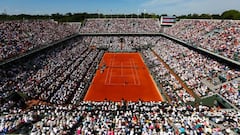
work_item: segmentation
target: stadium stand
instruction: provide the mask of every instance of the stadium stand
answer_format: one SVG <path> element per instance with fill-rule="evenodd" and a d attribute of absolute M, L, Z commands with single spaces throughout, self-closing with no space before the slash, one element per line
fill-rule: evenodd
<path fill-rule="evenodd" d="M 240 104 L 240 73 L 239 69 L 235 69 L 183 46 L 175 42 L 159 36 L 80 36 L 79 38 L 67 41 L 64 45 L 57 45 L 29 58 L 19 62 L 13 62 L 6 66 L 0 67 L 0 134 L 29 134 L 33 135 L 44 134 L 56 135 L 63 134 L 75 134 L 80 135 L 97 134 L 120 135 L 124 134 L 128 135 L 167 134 L 212 134 L 216 135 L 231 134 L 240 134 L 240 114 L 239 110 Z M 144 102 L 140 100 L 137 102 L 126 101 L 114 102 L 106 100 L 100 102 L 86 101 L 82 101 L 89 87 L 97 69 L 99 63 L 106 51 L 111 51 L 118 50 L 122 51 L 131 50 L 137 47 L 142 47 L 145 49 L 139 50 L 148 68 L 160 89 L 170 101 L 158 102 Z M 8 42 L 7 37 L 1 35 L 9 35 L 9 37 L 18 37 L 12 42 L 21 43 L 27 41 L 31 43 L 29 46 L 24 46 L 27 50 L 36 45 L 40 46 L 44 43 L 49 43 L 75 33 L 74 27 L 64 24 L 48 21 L 25 21 L 17 22 L 1 22 L 0 25 L 4 26 L 5 30 L 0 31 L 1 44 Z M 87 19 L 79 31 L 83 33 L 155 33 L 160 31 L 159 21 L 154 19 L 129 19 Z M 189 102 L 194 102 L 199 99 L 214 94 L 219 94 L 229 102 L 237 107 L 237 109 L 224 109 L 217 105 L 210 107 L 200 104 L 191 105 Z M 174 35 L 180 38 L 185 34 L 184 29 L 186 25 L 194 22 L 195 20 L 188 22 L 184 20 L 181 26 L 181 21 L 171 28 L 167 30 L 168 34 Z M 196 35 L 206 25 L 213 30 L 215 26 L 226 25 L 224 21 L 215 21 L 207 20 L 195 25 L 192 32 Z M 23 108 L 16 102 L 12 100 L 7 100 L 13 92 L 21 93 L 31 99 L 28 104 L 28 108 Z M 41 27 L 41 31 L 37 31 L 36 37 L 31 40 L 25 35 L 27 30 L 33 33 L 36 26 Z M 184 82 L 186 86 L 194 92 L 198 98 L 194 96 L 184 87 L 180 81 Z M 1 53 L 4 59 L 11 57 L 12 52 Z M 101 46 L 107 46 L 108 50 L 101 49 Z M 10 30 L 19 25 L 17 30 Z M 217 46 L 206 46 L 214 49 Z M 191 39 L 191 35 L 187 35 L 187 39 Z M 36 99 L 38 103 L 31 103 Z M 207 34 L 204 29 L 201 33 Z M 233 46 L 233 52 L 237 52 Z M 55 37 L 50 40 L 49 37 Z M 146 45 L 152 45 L 145 48 Z M 33 27 L 25 27 L 28 25 Z M 47 39 L 39 39 L 42 37 Z M 2 34 L 8 32 L 8 34 Z"/>
<path fill-rule="evenodd" d="M 196 108 L 190 106 L 175 104 L 170 104 L 163 102 L 119 102 L 119 103 L 107 101 L 101 102 L 80 102 L 80 106 L 74 106 L 70 105 L 66 106 L 54 106 L 42 105 L 34 106 L 29 110 L 15 110 L 10 114 L 1 117 L 2 132 L 14 133 L 18 132 L 17 128 L 27 124 L 28 123 L 33 123 L 30 133 L 33 135 L 38 134 L 97 134 L 128 134 L 132 135 L 137 134 L 141 135 L 144 134 L 200 134 L 204 133 L 209 134 L 232 134 L 231 129 L 237 128 L 239 113 L 233 110 L 220 110 L 216 108 L 211 108 L 204 106 L 200 106 Z M 225 126 L 220 126 L 220 123 Z"/>
<path fill-rule="evenodd" d="M 153 48 L 157 53 L 178 75 L 188 86 L 189 88 L 193 89 L 196 94 L 201 97 L 201 96 L 205 96 L 210 95 L 218 91 L 212 91 L 201 81 L 205 78 L 210 81 L 213 82 L 216 80 L 212 78 L 219 78 L 223 77 L 224 81 L 222 81 L 222 83 L 226 81 L 231 84 L 231 80 L 233 80 L 240 77 L 240 72 L 229 67 L 221 64 L 218 62 L 212 59 L 210 59 L 202 55 L 187 48 L 177 44 L 167 39 L 161 39 L 157 45 Z M 237 107 L 239 104 L 238 98 L 236 102 L 236 97 L 238 97 L 238 87 L 237 89 L 235 85 L 233 92 L 230 92 L 232 96 L 228 98 L 232 103 L 236 103 Z M 240 85 L 238 81 L 234 81 L 236 85 Z"/>
<path fill-rule="evenodd" d="M 180 101 L 186 102 L 195 100 L 196 99 L 187 93 L 187 92 L 181 85 L 174 76 L 170 74 L 170 71 L 166 68 L 164 66 L 153 53 L 151 50 L 147 50 L 143 51 L 143 56 L 147 58 L 146 62 L 150 67 L 150 69 L 155 77 L 156 81 L 157 81 L 161 84 L 163 91 L 165 91 L 171 99 L 171 101 L 177 102 Z"/>
<path fill-rule="evenodd" d="M 139 48 L 150 45 L 154 45 L 157 39 L 156 37 L 147 36 L 141 37 L 126 36 L 122 37 L 114 36 L 109 37 L 101 36 L 96 36 L 92 38 L 90 45 L 95 46 L 99 48 L 100 47 L 105 47 L 109 49 L 107 50 L 114 51 L 129 50 L 133 50 L 135 48 Z"/>
<path fill-rule="evenodd" d="M 195 20 L 188 19 L 184 20 L 181 20 L 172 27 L 164 30 L 166 33 L 181 39 L 194 45 L 199 46 L 213 52 L 237 61 L 239 61 L 240 59 L 240 33 L 239 35 L 240 29 L 240 21 L 238 20 Z"/>
<path fill-rule="evenodd" d="M 92 71 L 97 65 L 99 59 L 104 52 L 97 50 L 93 50 L 88 48 L 80 41 L 72 44 L 61 50 L 57 49 L 46 54 L 43 54 L 39 56 L 33 61 L 24 65 L 20 68 L 13 67 L 12 69 L 4 69 L 1 71 L 2 75 L 1 80 L 2 91 L 8 95 L 7 91 L 8 92 L 15 91 L 20 91 L 33 98 L 38 98 L 45 101 L 50 101 L 51 103 L 64 104 L 68 99 L 69 95 L 73 94 L 77 90 L 83 90 L 78 88 L 78 84 L 86 90 L 92 77 L 94 72 Z M 5 76 L 9 76 L 10 73 L 14 78 L 5 78 Z M 26 68 L 42 68 L 38 70 L 34 69 L 23 69 Z M 37 65 L 42 67 L 35 67 Z M 96 62 L 94 61 L 97 56 Z M 32 65 L 33 67 L 27 67 Z M 17 69 L 17 73 L 19 74 L 15 74 Z M 87 73 L 90 72 L 91 74 Z"/>
<path fill-rule="evenodd" d="M 144 33 L 159 32 L 160 30 L 160 24 L 158 19 L 153 19 L 149 18 L 145 19 L 130 18 L 126 19 L 120 18 L 116 19 L 116 18 L 114 19 L 87 19 L 85 23 L 83 25 L 80 31 L 80 32 L 85 33 Z"/>
<path fill-rule="evenodd" d="M 78 25 L 71 25 L 64 23 L 59 23 L 52 20 L 22 20 L 20 21 L 1 21 L 0 24 L 0 56 L 0 61 L 13 57 L 22 53 L 24 53 L 34 48 L 37 48 L 64 38 L 65 37 L 69 36 L 77 32 Z"/>

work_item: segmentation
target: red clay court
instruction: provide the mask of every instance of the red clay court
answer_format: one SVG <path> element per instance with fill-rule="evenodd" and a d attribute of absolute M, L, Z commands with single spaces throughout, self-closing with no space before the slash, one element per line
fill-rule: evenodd
<path fill-rule="evenodd" d="M 123 99 L 129 101 L 137 101 L 140 99 L 144 101 L 162 101 L 162 97 L 154 81 L 149 73 L 148 69 L 144 63 L 139 53 L 105 53 L 99 65 L 99 69 L 97 71 L 92 83 L 89 88 L 87 93 L 84 99 L 86 101 L 102 101 L 106 99 L 113 101 L 120 101 Z"/>

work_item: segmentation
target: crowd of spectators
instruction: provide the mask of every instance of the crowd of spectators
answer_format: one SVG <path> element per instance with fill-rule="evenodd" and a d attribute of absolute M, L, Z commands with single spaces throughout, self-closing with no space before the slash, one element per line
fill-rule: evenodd
<path fill-rule="evenodd" d="M 66 37 L 74 34 L 77 33 L 77 28 L 80 27 L 76 25 L 72 25 L 65 23 L 59 23 L 52 20 L 22 20 L 20 21 L 0 21 L 0 61 L 7 59 L 26 52 L 35 48 L 41 47 L 43 45 L 49 44 Z"/>
<path fill-rule="evenodd" d="M 156 55 L 155 56 L 151 50 L 146 50 L 141 52 L 145 59 L 146 64 L 147 63 L 152 74 L 155 78 L 156 82 L 160 84 L 161 87 L 160 88 L 168 95 L 171 100 L 172 101 L 177 102 L 182 101 L 186 103 L 186 102 L 191 101 L 195 101 L 195 98 L 188 94 L 188 93 L 177 80 L 170 72 L 158 59 Z"/>
<path fill-rule="evenodd" d="M 77 39 L 70 40 L 64 45 L 59 45 L 31 58 L 29 58 L 24 62 L 17 62 L 5 68 L 0 68 L 0 134 L 26 132 L 33 135 L 51 134 L 49 135 L 67 134 L 88 135 L 92 134 L 121 135 L 174 134 L 210 134 L 217 135 L 230 134 L 234 131 L 240 134 L 240 112 L 235 110 L 225 110 L 214 107 L 209 107 L 200 105 L 196 106 L 186 105 L 187 102 L 195 100 L 169 71 L 172 70 L 200 97 L 218 93 L 235 105 L 239 108 L 240 100 L 239 81 L 234 80 L 240 76 L 240 72 L 218 62 L 212 59 L 191 50 L 163 37 L 154 37 L 148 36 L 144 37 L 128 36 L 120 37 L 84 36 Z M 141 100 L 137 102 L 124 101 L 118 102 L 105 101 L 99 102 L 83 101 L 83 98 L 90 84 L 99 63 L 105 51 L 97 48 L 102 46 L 106 46 L 112 50 L 128 50 L 137 47 L 146 46 L 154 48 L 140 51 L 153 77 L 162 89 L 172 101 L 171 103 L 161 102 L 142 102 Z M 159 26 L 159 22 L 153 19 L 88 19 L 80 32 L 93 33 L 105 32 L 109 33 L 132 32 L 158 32 Z M 27 109 L 21 109 L 17 106 L 14 106 L 15 102 L 7 99 L 11 92 L 21 92 L 25 94 L 30 98 L 45 101 L 50 104 L 39 104 Z M 225 83 L 218 89 L 211 91 L 201 80 L 219 76 L 225 79 Z M 44 29 L 53 22 L 46 21 L 41 34 L 45 34 Z M 156 54 L 168 65 L 171 69 L 166 68 L 164 64 L 160 62 Z M 26 26 L 19 21 L 19 28 Z M 26 38 L 21 37 L 15 41 L 20 41 Z M 0 38 L 3 36 L 2 31 L 0 31 Z M 10 34 L 14 35 L 14 31 Z"/>
<path fill-rule="evenodd" d="M 216 76 L 219 77 L 223 77 L 225 81 L 230 81 L 240 77 L 240 71 L 238 70 L 232 69 L 229 67 L 220 63 L 201 54 L 193 51 L 176 43 L 172 41 L 167 39 L 161 38 L 153 49 L 170 67 L 188 86 L 189 88 L 193 89 L 194 92 L 201 97 L 214 94 L 215 93 L 219 91 L 210 91 L 208 87 L 203 83 L 201 81 L 202 79 L 207 78 L 212 78 Z M 237 102 L 238 105 L 239 103 L 238 97 L 239 98 L 238 92 L 233 93 L 232 94 L 235 94 L 231 96 L 228 96 L 228 100 L 229 100 L 234 103 Z M 236 83 L 237 90 L 239 87 L 239 83 Z"/>
<path fill-rule="evenodd" d="M 193 45 L 195 45 L 206 49 L 210 51 L 221 55 L 234 60 L 236 61 L 240 61 L 240 21 L 238 20 L 191 20 L 185 19 L 187 20 L 181 20 L 174 25 L 173 27 L 166 29 L 165 30 L 166 33 L 170 35 L 174 36 Z"/>
<path fill-rule="evenodd" d="M 234 80 L 230 82 L 225 84 L 222 84 L 220 88 L 216 89 L 216 91 L 226 99 L 236 106 L 236 107 L 240 108 L 240 81 L 238 80 Z"/>
<path fill-rule="evenodd" d="M 115 19 L 117 18 L 111 19 L 107 18 L 109 19 L 87 19 L 83 25 L 80 31 L 82 33 L 155 33 L 160 31 L 160 24 L 158 19 L 146 18 L 148 19 L 129 18 L 121 18 Z"/>
<path fill-rule="evenodd" d="M 102 57 L 104 52 L 100 50 L 87 47 L 89 44 L 88 39 L 81 39 L 78 41 L 69 41 L 68 45 L 64 47 L 57 47 L 45 53 L 40 54 L 31 60 L 22 64 L 18 63 L 11 66 L 7 68 L 1 68 L 0 71 L 1 77 L 0 75 L 1 83 L 0 81 L 1 100 L 1 112 L 5 111 L 13 105 L 13 101 L 7 101 L 3 103 L 2 102 L 5 99 L 13 92 L 21 92 L 32 98 L 41 100 L 56 104 L 61 104 L 72 103 L 76 104 L 81 101 L 87 89 L 91 82 L 91 80 L 95 73 L 96 67 L 98 63 Z"/>
<path fill-rule="evenodd" d="M 148 36 L 140 37 L 126 36 L 122 37 L 116 36 L 107 37 L 101 36 L 94 36 L 96 37 L 92 37 L 92 39 L 90 45 L 98 47 L 105 47 L 109 49 L 107 50 L 114 51 L 129 50 L 133 50 L 135 47 L 135 49 L 141 47 L 139 48 L 143 48 L 145 46 L 149 46 L 154 45 L 157 41 L 158 37 L 154 37 Z"/>
<path fill-rule="evenodd" d="M 13 133 L 20 132 L 17 128 L 31 123 L 30 128 L 23 132 L 27 132 L 32 135 L 48 134 L 52 135 L 65 134 L 88 135 L 93 134 L 103 134 L 107 135 L 112 134 L 121 135 L 126 134 L 132 135 L 163 134 L 211 134 L 216 135 L 231 134 L 238 129 L 240 125 L 239 112 L 232 110 L 220 110 L 217 108 L 213 108 L 205 106 L 193 107 L 189 105 L 183 105 L 175 103 L 169 104 L 165 102 L 128 102 L 124 101 L 118 102 L 103 101 L 101 102 L 90 102 L 82 101 L 78 106 L 70 105 L 65 106 L 55 105 L 50 106 L 48 105 L 40 105 L 34 106 L 28 110 L 14 110 L 7 115 L 3 116 L 0 116 L 0 133 Z"/>

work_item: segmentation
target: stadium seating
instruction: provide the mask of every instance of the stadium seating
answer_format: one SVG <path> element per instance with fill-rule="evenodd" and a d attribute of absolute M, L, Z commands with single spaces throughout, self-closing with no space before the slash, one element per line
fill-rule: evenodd
<path fill-rule="evenodd" d="M 21 21 L 1 21 L 0 24 L 0 61 L 7 59 L 26 52 L 35 48 L 39 48 L 40 47 L 64 38 L 73 34 L 77 33 L 77 25 L 71 25 L 64 23 L 60 23 L 50 20 L 23 20 Z"/>
<path fill-rule="evenodd" d="M 174 76 L 170 74 L 170 72 L 158 59 L 150 50 L 145 50 L 147 51 L 143 51 L 143 56 L 146 57 L 145 60 L 148 65 L 150 65 L 150 69 L 154 76 L 156 80 L 157 81 L 161 84 L 162 88 L 171 99 L 171 100 L 175 102 L 182 101 L 186 103 L 186 102 L 193 101 L 196 99 L 187 93 L 187 92 L 181 85 Z"/>
<path fill-rule="evenodd" d="M 160 57 L 173 69 L 175 73 L 177 73 L 180 78 L 187 84 L 189 88 L 193 89 L 196 94 L 201 97 L 204 96 L 211 95 L 216 92 L 220 92 L 218 90 L 216 91 L 212 91 L 201 81 L 205 78 L 211 79 L 215 76 L 220 77 L 218 76 L 223 76 L 229 81 L 227 82 L 231 84 L 231 80 L 233 80 L 240 77 L 240 72 L 236 70 L 232 69 L 225 65 L 221 64 L 218 62 L 203 55 L 193 51 L 174 42 L 170 40 L 162 38 L 156 45 L 153 49 L 154 50 L 155 50 Z M 238 107 L 239 105 L 239 100 L 235 98 L 239 96 L 238 88 L 235 88 L 231 94 L 232 95 L 227 98 L 231 101 L 229 102 L 235 103 Z M 239 85 L 239 81 L 235 81 L 236 85 Z M 219 93 L 222 94 L 224 93 Z"/>
<path fill-rule="evenodd" d="M 138 37 L 126 36 L 123 38 L 120 38 L 117 36 L 106 37 L 102 36 L 96 36 L 98 37 L 93 37 L 91 41 L 90 45 L 98 47 L 106 47 L 109 49 L 107 50 L 115 51 L 120 50 L 118 51 L 125 50 L 131 50 L 135 48 L 141 47 L 149 45 L 154 45 L 156 41 L 159 38 L 147 36 L 143 37 Z M 124 40 L 122 41 L 120 41 L 120 39 Z"/>
<path fill-rule="evenodd" d="M 82 33 L 144 33 L 159 32 L 160 30 L 160 24 L 158 20 L 156 19 L 143 19 L 131 18 L 133 19 L 128 18 L 128 19 L 119 18 L 117 19 L 87 19 L 83 25 L 83 26 L 80 31 Z"/>
<path fill-rule="evenodd" d="M 193 45 L 195 45 L 206 49 L 213 52 L 234 60 L 236 61 L 240 61 L 240 52 L 239 54 L 240 48 L 240 21 L 238 20 L 191 20 L 185 19 L 187 20 L 181 20 L 171 28 L 165 30 L 166 33 L 181 39 Z"/>
<path fill-rule="evenodd" d="M 158 134 L 233 134 L 233 132 L 240 133 L 240 112 L 234 109 L 222 109 L 218 107 L 209 107 L 201 105 L 189 105 L 188 102 L 193 102 L 197 99 L 192 96 L 180 82 L 181 80 L 189 88 L 200 98 L 214 94 L 218 94 L 238 108 L 240 108 L 240 93 L 239 89 L 240 83 L 240 71 L 236 70 L 172 41 L 162 37 L 154 36 L 136 37 L 138 36 L 125 36 L 121 37 L 113 36 L 83 36 L 76 40 L 69 40 L 65 44 L 46 50 L 39 55 L 33 57 L 22 63 L 15 63 L 5 68 L 0 67 L 0 134 L 8 133 L 13 134 L 19 133 L 35 135 L 42 134 L 75 134 L 79 135 L 98 134 L 137 135 Z M 161 89 L 171 101 L 169 102 L 144 102 L 140 100 L 137 102 L 126 101 L 114 102 L 106 100 L 101 102 L 83 101 L 85 95 L 97 69 L 97 67 L 105 52 L 97 47 L 107 46 L 109 50 L 130 50 L 137 47 L 141 47 L 146 45 L 153 45 L 150 47 L 139 50 L 152 76 Z M 11 21 L 9 22 L 0 22 L 0 24 L 4 29 L 0 29 L 0 45 L 5 44 L 1 48 L 2 60 L 27 51 L 15 51 L 18 45 L 29 42 L 28 46 L 24 46 L 25 50 L 31 49 L 35 47 L 61 39 L 74 33 L 74 28 L 66 24 L 60 24 L 50 21 Z M 86 33 L 151 33 L 158 32 L 160 27 L 158 21 L 154 19 L 87 19 L 79 32 Z M 168 29 L 166 32 L 179 38 L 186 38 L 188 42 L 192 42 L 201 43 L 201 47 L 211 49 L 215 49 L 216 45 L 210 46 L 204 45 L 206 40 L 204 36 L 200 39 L 196 39 L 209 32 L 209 37 L 212 41 L 208 44 L 215 42 L 211 36 L 215 34 L 217 28 L 222 25 L 224 26 L 230 23 L 232 29 L 235 29 L 236 21 L 209 21 L 184 20 L 172 28 Z M 40 102 L 25 109 L 20 108 L 17 103 L 11 100 L 5 100 L 13 92 L 25 93 L 31 100 L 32 98 Z M 184 35 L 191 30 L 197 38 L 193 40 L 191 35 Z M 206 80 L 214 84 L 214 88 L 209 87 L 203 80 Z M 35 33 L 31 40 L 27 33 Z M 179 76 L 180 80 L 173 75 L 172 72 Z M 230 47 L 234 53 L 236 48 Z M 228 29 L 224 27 L 225 30 L 218 30 L 226 32 Z M 235 32 L 231 37 L 238 35 Z M 221 51 L 221 55 L 227 52 Z M 14 48 L 9 50 L 8 46 Z M 15 40 L 10 41 L 10 38 Z"/>
<path fill-rule="evenodd" d="M 203 133 L 210 134 L 232 134 L 231 129 L 236 129 L 239 123 L 239 112 L 231 110 L 219 110 L 216 108 L 211 108 L 204 106 L 200 106 L 196 108 L 189 106 L 174 104 L 170 104 L 163 102 L 119 102 L 119 103 L 107 101 L 101 102 L 80 102 L 79 106 L 74 106 L 70 105 L 66 106 L 54 106 L 42 105 L 34 106 L 29 110 L 19 111 L 21 110 L 16 110 L 12 113 L 1 117 L 1 126 L 0 133 L 8 132 L 9 133 L 13 133 L 17 131 L 17 128 L 27 124 L 28 123 L 34 123 L 29 133 L 33 135 L 38 134 L 75 134 L 79 135 L 84 134 L 109 134 L 114 132 L 114 134 L 128 134 L 132 135 L 136 134 L 140 135 L 145 134 L 199 134 Z M 220 122 L 226 127 L 217 126 Z"/>

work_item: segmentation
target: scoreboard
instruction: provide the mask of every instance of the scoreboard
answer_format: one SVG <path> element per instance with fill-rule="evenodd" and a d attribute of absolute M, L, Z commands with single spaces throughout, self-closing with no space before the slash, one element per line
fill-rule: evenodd
<path fill-rule="evenodd" d="M 161 25 L 170 26 L 174 25 L 176 21 L 176 17 L 174 16 L 161 16 L 161 17 L 160 21 Z"/>

